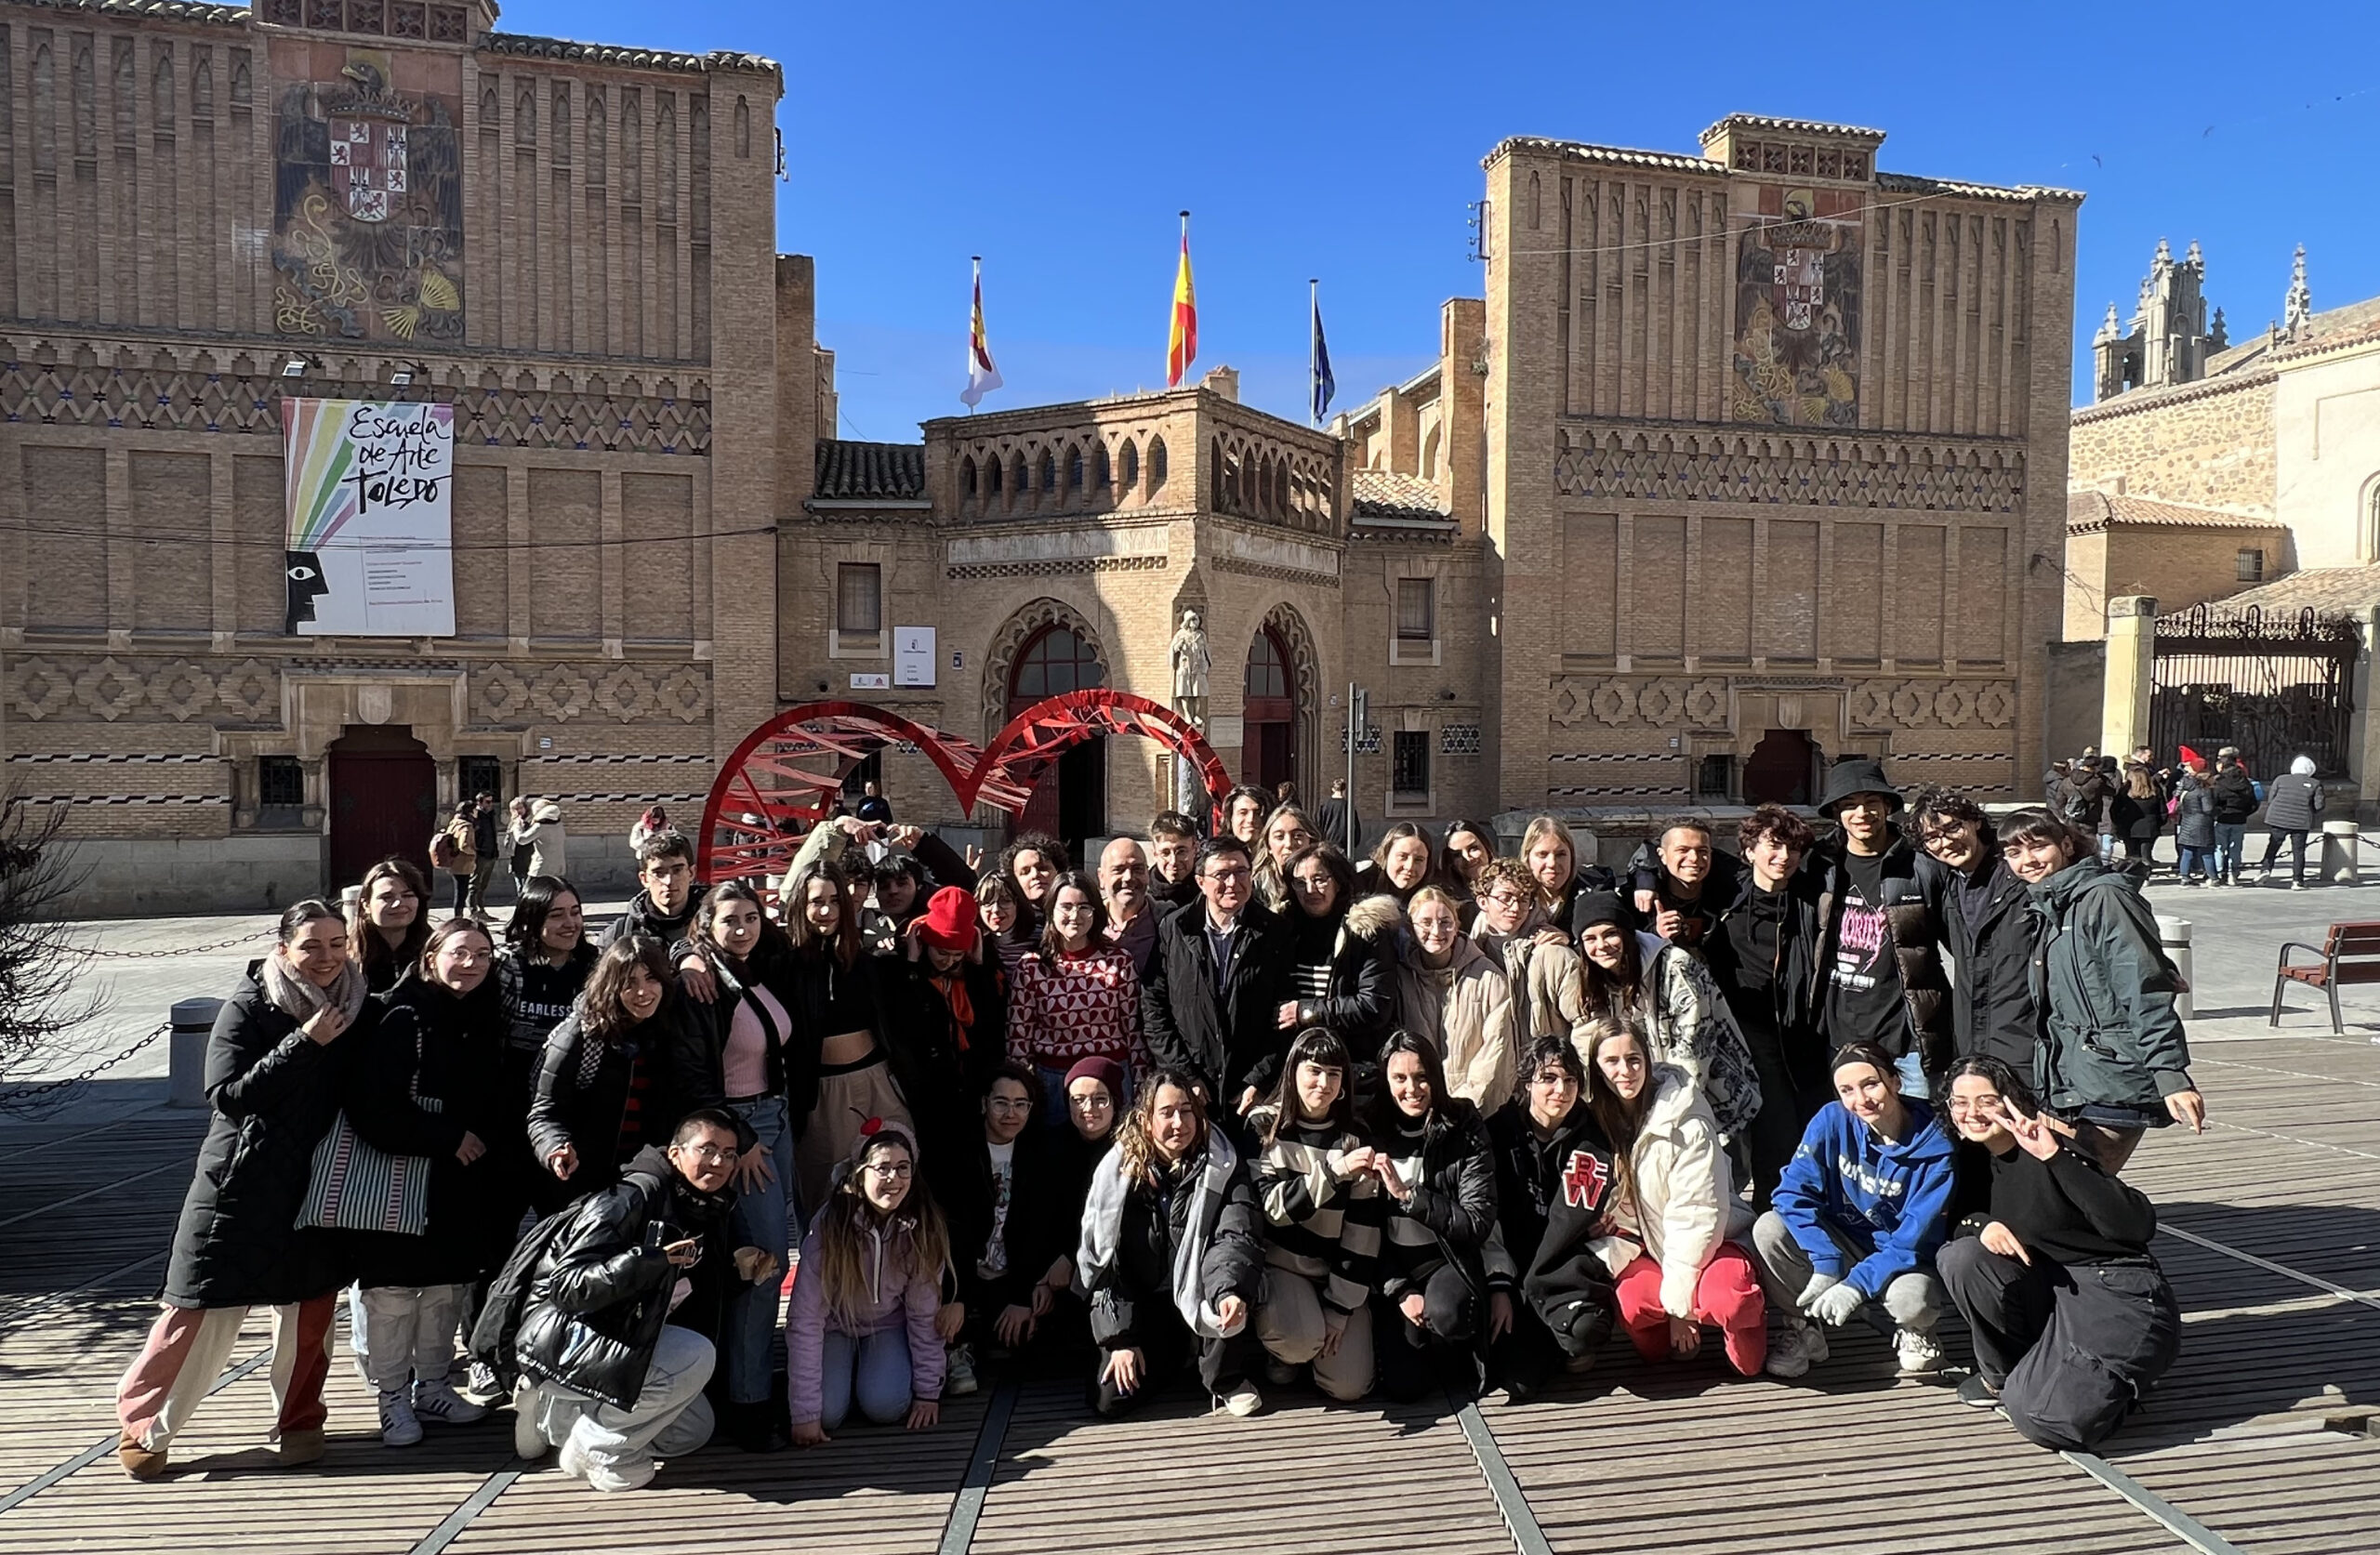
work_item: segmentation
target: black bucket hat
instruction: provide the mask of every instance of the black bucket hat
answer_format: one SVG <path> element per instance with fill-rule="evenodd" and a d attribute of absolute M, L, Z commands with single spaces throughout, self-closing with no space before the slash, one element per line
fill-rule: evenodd
<path fill-rule="evenodd" d="M 1832 818 L 1843 802 L 1858 794 L 1876 793 L 1885 796 L 1889 811 L 1897 813 L 1905 807 L 1902 797 L 1887 778 L 1880 762 L 1868 758 L 1849 758 L 1838 762 L 1829 770 L 1821 800 L 1818 809 L 1822 815 Z"/>

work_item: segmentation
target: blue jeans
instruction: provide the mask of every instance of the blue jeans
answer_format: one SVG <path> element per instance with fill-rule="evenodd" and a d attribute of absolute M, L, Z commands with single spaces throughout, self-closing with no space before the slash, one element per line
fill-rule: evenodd
<path fill-rule="evenodd" d="M 2244 864 L 2245 837 L 2247 829 L 2245 823 L 2230 824 L 2217 822 L 2215 825 L 2216 839 L 2216 868 L 2218 877 L 2237 878 Z"/>
<path fill-rule="evenodd" d="M 2216 868 L 2215 849 L 2180 845 L 2176 875 L 2184 878 L 2213 874 Z"/>
<path fill-rule="evenodd" d="M 1920 1053 L 1914 1048 L 1896 1060 L 1896 1071 L 1901 1081 L 1901 1096 L 1923 1100 L 1930 1099 L 1930 1087 L 1924 1070 Z"/>
<path fill-rule="evenodd" d="M 892 1327 L 855 1339 L 829 1326 L 822 1338 L 822 1427 L 830 1433 L 840 1429 L 855 1401 L 866 1418 L 879 1425 L 904 1421 L 912 1404 L 912 1373 L 906 1323 L 897 1315 Z"/>
<path fill-rule="evenodd" d="M 729 1104 L 729 1109 L 753 1129 L 761 1146 L 768 1148 L 774 1180 L 739 1193 L 731 1210 L 730 1228 L 734 1246 L 759 1246 L 775 1257 L 778 1272 L 767 1280 L 749 1284 L 737 1282 L 728 1298 L 721 1324 L 720 1365 L 726 1377 L 728 1401 L 736 1403 L 766 1403 L 772 1394 L 771 1343 L 778 1325 L 779 1301 L 790 1245 L 787 1219 L 792 1185 L 794 1144 L 785 1099 L 770 1095 L 757 1100 Z"/>

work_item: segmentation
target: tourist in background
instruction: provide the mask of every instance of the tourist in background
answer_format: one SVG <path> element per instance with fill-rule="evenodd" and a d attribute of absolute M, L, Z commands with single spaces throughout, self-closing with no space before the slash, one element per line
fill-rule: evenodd
<path fill-rule="evenodd" d="M 132 1479 L 152 1481 L 165 1472 L 171 1441 L 201 1401 L 212 1393 L 234 1350 L 248 1310 L 259 1304 L 272 1308 L 274 1441 L 278 1462 L 292 1467 L 320 1459 L 339 1273 L 335 1243 L 325 1232 L 295 1229 L 309 1192 L 313 1156 L 340 1108 L 340 1079 L 349 1043 L 367 1039 L 377 1015 L 338 912 L 321 899 L 307 899 L 282 913 L 274 947 L 249 967 L 219 1010 L 206 1046 L 203 1077 L 211 1113 L 167 1258 L 160 1316 L 117 1389 L 118 1459 Z"/>
<path fill-rule="evenodd" d="M 2326 793 L 2316 774 L 2316 765 L 2311 757 L 2301 755 L 2294 759 L 2289 772 L 2274 779 L 2269 786 L 2265 817 L 2268 837 L 2260 872 L 2260 883 L 2270 880 L 2279 853 L 2285 842 L 2292 850 L 2292 890 L 2305 889 L 2305 863 L 2308 836 L 2326 809 Z"/>
<path fill-rule="evenodd" d="M 654 835 L 673 829 L 663 807 L 656 803 L 647 807 L 631 826 L 628 839 L 631 857 L 641 859 L 644 841 Z"/>
<path fill-rule="evenodd" d="M 1985 1057 L 1962 1060 L 1950 1075 L 1949 1113 L 1962 1138 L 1989 1153 L 1991 1163 L 1990 1210 L 1980 1232 L 1948 1242 L 1937 1257 L 1940 1278 L 1973 1334 L 1977 1369 L 1957 1390 L 1962 1402 L 1985 1408 L 1996 1403 L 2026 1439 L 2053 1451 L 2091 1452 L 2120 1425 L 2178 1356 L 2183 1328 L 2175 1295 L 2150 1248 L 2157 1219 L 2151 1202 L 2078 1151 L 2058 1120 L 2040 1109 L 2030 1088 L 2005 1063 Z"/>
<path fill-rule="evenodd" d="M 2174 799 L 2177 852 L 2176 874 L 2184 885 L 2199 887 L 2221 883 L 2221 868 L 2211 778 L 2202 763 L 2186 762 L 2176 781 Z"/>
<path fill-rule="evenodd" d="M 2189 1048 L 2174 1002 L 2182 982 L 2162 950 L 2154 915 L 2134 881 L 2091 857 L 2088 839 L 2047 811 L 2025 809 L 2002 819 L 1998 828 L 2012 871 L 2030 887 L 2041 945 L 2033 963 L 2033 996 L 2043 1016 L 2044 1037 L 2034 1068 L 2042 1100 L 2058 1118 L 2074 1126 L 2077 1142 L 2110 1175 L 2119 1174 L 2149 1128 L 2182 1123 L 2202 1132 L 2206 1107 L 2188 1073 Z"/>
<path fill-rule="evenodd" d="M 1252 1345 L 1249 1324 L 1264 1281 L 1261 1215 L 1249 1176 L 1228 1135 L 1210 1125 L 1203 1099 L 1208 1082 L 1187 1072 L 1161 1068 L 1147 1075 L 1111 1150 L 1093 1167 L 1075 1261 L 1077 1287 L 1086 1294 L 1099 1362 L 1089 1390 L 1091 1408 L 1103 1417 L 1125 1413 L 1172 1380 L 1194 1360 L 1209 1397 L 1236 1417 L 1247 1417 L 1262 1407 L 1262 1394 L 1247 1377 Z M 1231 856 L 1246 861 L 1245 845 L 1234 837 Z"/>
<path fill-rule="evenodd" d="M 2127 860 L 2138 860 L 2152 872 L 2155 866 L 2154 842 L 2162 832 L 2165 816 L 2165 791 L 2152 765 L 2136 756 L 2122 768 L 2118 838 Z"/>
<path fill-rule="evenodd" d="M 2246 829 L 2259 801 L 2255 784 L 2242 763 L 2237 747 L 2225 745 L 2218 752 L 2216 771 L 2212 784 L 2218 883 L 2236 887 L 2242 883 Z"/>
<path fill-rule="evenodd" d="M 375 994 L 387 991 L 406 969 L 417 962 L 430 935 L 428 882 L 417 867 L 403 858 L 392 857 L 374 864 L 365 874 L 355 901 L 347 909 L 345 924 L 350 952 L 362 965 L 367 987 Z"/>
<path fill-rule="evenodd" d="M 1335 778 L 1330 781 L 1329 796 L 1316 815 L 1320 839 L 1332 843 L 1351 858 L 1355 855 L 1360 831 L 1355 820 L 1345 778 Z"/>
<path fill-rule="evenodd" d="M 468 910 L 478 863 L 475 802 L 468 797 L 457 804 L 443 832 L 443 842 L 433 840 L 431 863 L 450 876 L 454 891 L 453 914 L 459 916 Z"/>
<path fill-rule="evenodd" d="M 424 1422 L 464 1426 L 480 1420 L 485 1409 L 457 1395 L 449 1381 L 464 1305 L 471 1287 L 496 1272 L 512 1245 L 522 1212 L 489 1143 L 517 1126 L 501 1089 L 508 1026 L 489 935 L 477 919 L 456 916 L 434 930 L 415 970 L 382 996 L 377 1026 L 350 1056 L 341 1103 L 357 1138 L 390 1158 L 411 1157 L 427 1164 L 427 1219 L 417 1230 L 345 1231 L 337 1233 L 356 1280 L 356 1303 L 364 1318 L 350 1326 L 357 1362 L 377 1391 L 382 1444 L 401 1448 L 420 1443 Z"/>
<path fill-rule="evenodd" d="M 473 797 L 469 813 L 473 835 L 474 855 L 468 903 L 460 910 L 473 916 L 483 918 L 487 916 L 487 887 L 504 855 L 504 828 L 499 812 L 497 797 L 493 792 L 482 791 Z"/>

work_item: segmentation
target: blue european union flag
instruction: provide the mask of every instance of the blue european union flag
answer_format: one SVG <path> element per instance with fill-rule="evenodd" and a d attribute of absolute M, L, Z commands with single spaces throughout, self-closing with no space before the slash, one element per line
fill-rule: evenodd
<path fill-rule="evenodd" d="M 1324 417 L 1335 394 L 1335 380 L 1332 375 L 1322 320 L 1319 311 L 1317 292 L 1312 305 L 1311 378 L 1311 419 L 1318 425 Z"/>

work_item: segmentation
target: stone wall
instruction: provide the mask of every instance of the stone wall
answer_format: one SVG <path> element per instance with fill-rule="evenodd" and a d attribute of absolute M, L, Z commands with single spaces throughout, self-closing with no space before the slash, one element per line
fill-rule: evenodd
<path fill-rule="evenodd" d="M 2164 389 L 2139 390 L 2072 413 L 2069 460 L 2072 480 L 2079 486 L 2103 485 L 2131 494 L 2268 516 L 2275 515 L 2274 374 L 2262 371 Z"/>

